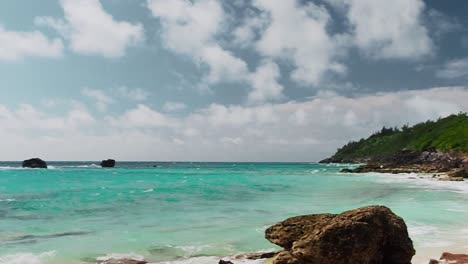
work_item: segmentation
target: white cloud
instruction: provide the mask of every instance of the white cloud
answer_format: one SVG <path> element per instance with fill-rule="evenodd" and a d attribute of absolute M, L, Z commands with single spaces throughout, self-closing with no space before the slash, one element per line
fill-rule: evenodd
<path fill-rule="evenodd" d="M 95 99 L 96 107 L 99 111 L 104 112 L 107 110 L 108 105 L 114 102 L 115 101 L 102 90 L 97 89 L 93 89 L 86 87 L 81 90 L 81 92 L 83 95 L 93 99 L 94 101 Z"/>
<path fill-rule="evenodd" d="M 457 78 L 468 77 L 468 57 L 464 58 L 451 60 L 445 63 L 442 69 L 438 70 L 436 74 L 438 78 L 452 79 Z"/>
<path fill-rule="evenodd" d="M 262 13 L 258 14 L 251 10 L 247 9 L 246 13 L 246 18 L 241 25 L 234 29 L 233 33 L 233 45 L 243 48 L 247 48 L 251 46 L 257 38 L 260 32 L 267 26 L 269 21 L 268 17 L 266 13 Z"/>
<path fill-rule="evenodd" d="M 461 111 L 468 111 L 468 89 L 461 87 L 447 87 L 424 90 L 405 91 L 350 98 L 340 96 L 316 98 L 301 102 L 291 102 L 256 106 L 246 106 L 213 104 L 192 113 L 176 117 L 159 112 L 146 105 L 141 104 L 122 113 L 108 113 L 107 116 L 96 119 L 84 108 L 71 107 L 61 115 L 48 114 L 30 105 L 20 105 L 13 109 L 0 105 L 0 144 L 3 150 L 0 154 L 1 160 L 21 159 L 34 155 L 51 160 L 96 160 L 111 156 L 121 160 L 205 160 L 218 161 L 222 160 L 277 161 L 313 161 L 326 157 L 347 141 L 365 137 L 384 126 L 391 126 L 409 124 L 436 118 Z M 61 148 L 49 148 L 54 144 Z"/>
<path fill-rule="evenodd" d="M 237 145 L 242 144 L 242 139 L 238 137 L 233 138 L 229 137 L 223 137 L 220 141 L 224 144 L 232 144 Z"/>
<path fill-rule="evenodd" d="M 65 16 L 65 20 L 59 20 L 49 17 L 40 17 L 36 18 L 36 24 L 41 25 L 47 25 L 55 29 L 70 41 L 71 48 L 74 52 L 87 55 L 101 55 L 105 57 L 120 57 L 124 55 L 127 48 L 142 41 L 144 37 L 143 26 L 139 23 L 134 24 L 124 21 L 117 21 L 108 13 L 103 8 L 99 0 L 82 0 L 78 1 L 72 0 L 60 0 Z"/>
<path fill-rule="evenodd" d="M 251 75 L 251 81 L 253 89 L 248 96 L 248 100 L 253 103 L 280 99 L 284 96 L 282 92 L 284 88 L 278 81 L 280 79 L 281 75 L 279 68 L 277 64 L 273 62 L 265 62 L 257 68 L 256 72 Z"/>
<path fill-rule="evenodd" d="M 128 99 L 136 101 L 142 101 L 146 100 L 149 96 L 149 93 L 146 91 L 142 89 L 138 88 L 134 88 L 134 89 L 123 86 L 121 88 L 120 86 L 117 90 L 120 95 L 121 96 Z"/>
<path fill-rule="evenodd" d="M 172 102 L 166 102 L 163 106 L 164 111 L 169 112 L 173 112 L 183 110 L 187 108 L 187 107 L 184 103 L 180 102 L 174 102 L 170 101 Z"/>
<path fill-rule="evenodd" d="M 161 113 L 154 110 L 143 104 L 139 104 L 136 108 L 131 109 L 126 112 L 121 116 L 116 118 L 114 117 L 108 117 L 112 124 L 117 127 L 130 128 L 149 128 L 170 127 L 176 125 L 176 121 L 173 119 Z"/>
<path fill-rule="evenodd" d="M 243 81 L 248 72 L 247 64 L 242 60 L 229 51 L 222 48 L 215 37 L 222 31 L 225 17 L 224 11 L 220 3 L 216 0 L 202 0 L 198 1 L 174 0 L 170 1 L 166 0 L 148 0 L 148 6 L 154 17 L 159 18 L 162 28 L 162 36 L 165 46 L 174 52 L 189 56 L 197 63 L 203 66 L 207 66 L 209 71 L 206 81 L 211 84 L 226 81 Z"/>
<path fill-rule="evenodd" d="M 264 55 L 270 57 L 289 60 L 294 64 L 295 68 L 291 74 L 292 79 L 300 84 L 307 85 L 318 85 L 322 79 L 324 74 L 331 72 L 342 74 L 346 72 L 345 66 L 338 62 L 336 59 L 340 42 L 336 39 L 328 34 L 327 27 L 330 21 L 330 16 L 325 8 L 312 3 L 302 4 L 297 1 L 267 0 L 255 0 L 254 5 L 270 15 L 270 23 L 256 45 L 259 52 Z"/>
<path fill-rule="evenodd" d="M 0 60 L 12 61 L 22 59 L 26 57 L 43 57 L 56 58 L 62 56 L 63 50 L 63 45 L 61 39 L 50 39 L 42 33 L 38 31 L 25 32 L 9 31 L 0 25 Z"/>
<path fill-rule="evenodd" d="M 348 18 L 354 29 L 354 37 L 356 45 L 362 52 L 375 59 L 416 59 L 431 54 L 433 48 L 433 44 L 423 23 L 422 18 L 425 6 L 423 0 L 395 0 L 391 1 L 381 0 L 343 0 L 349 7 Z"/>
<path fill-rule="evenodd" d="M 276 64 L 270 63 L 262 66 L 253 73 L 249 71 L 247 63 L 232 52 L 222 47 L 218 35 L 224 33 L 226 20 L 226 15 L 220 2 L 216 0 L 204 0 L 196 1 L 176 0 L 172 1 L 162 0 L 148 0 L 148 7 L 154 16 L 159 19 L 162 27 L 162 38 L 166 47 L 174 52 L 191 57 L 199 66 L 208 68 L 208 73 L 203 79 L 204 83 L 202 87 L 224 82 L 238 82 L 245 83 L 251 86 L 253 90 L 249 96 L 248 100 L 258 102 L 281 98 L 283 89 L 278 82 L 279 70 Z M 256 21 L 252 20 L 246 27 L 259 27 L 260 20 Z M 249 36 L 237 36 L 243 38 Z M 256 81 L 256 77 L 262 78 Z M 268 85 L 261 88 L 260 85 Z"/>

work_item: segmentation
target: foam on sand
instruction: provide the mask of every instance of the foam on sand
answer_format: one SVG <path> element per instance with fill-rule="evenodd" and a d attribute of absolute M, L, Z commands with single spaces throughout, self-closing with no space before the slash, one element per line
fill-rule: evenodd
<path fill-rule="evenodd" d="M 45 261 L 49 260 L 55 256 L 55 251 L 48 251 L 50 252 L 39 253 L 41 254 L 25 253 L 20 253 L 1 256 L 0 257 L 0 263 L 5 264 L 43 264 L 48 263 Z"/>

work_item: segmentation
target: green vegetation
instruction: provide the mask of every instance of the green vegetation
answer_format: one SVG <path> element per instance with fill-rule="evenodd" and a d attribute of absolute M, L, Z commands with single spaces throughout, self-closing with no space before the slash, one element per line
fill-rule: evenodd
<path fill-rule="evenodd" d="M 375 133 L 368 138 L 355 142 L 350 142 L 338 150 L 336 154 L 331 159 L 336 160 L 345 160 L 387 157 L 403 149 L 407 149 L 423 151 L 432 149 L 458 151 L 468 153 L 468 118 L 467 113 L 459 113 L 459 114 L 441 118 L 436 121 L 428 121 L 409 127 L 406 125 L 401 128 L 388 128 L 384 127 L 381 131 Z"/>

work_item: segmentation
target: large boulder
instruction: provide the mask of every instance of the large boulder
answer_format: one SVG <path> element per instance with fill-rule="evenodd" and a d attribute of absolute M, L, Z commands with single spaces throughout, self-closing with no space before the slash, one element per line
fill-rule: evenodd
<path fill-rule="evenodd" d="M 31 158 L 33 159 L 24 160 L 22 163 L 22 167 L 31 168 L 47 168 L 47 163 L 41 159 L 39 158 Z"/>
<path fill-rule="evenodd" d="M 369 206 L 337 214 L 319 214 L 294 217 L 274 225 L 266 230 L 265 235 L 269 241 L 286 249 L 273 259 L 273 264 L 350 264 L 354 263 L 367 264 L 410 264 L 415 251 L 411 240 L 408 235 L 407 228 L 403 220 L 386 207 L 382 206 Z"/>
<path fill-rule="evenodd" d="M 116 161 L 112 159 L 108 159 L 106 160 L 102 160 L 101 164 L 100 162 L 101 167 L 111 168 L 115 166 Z"/>

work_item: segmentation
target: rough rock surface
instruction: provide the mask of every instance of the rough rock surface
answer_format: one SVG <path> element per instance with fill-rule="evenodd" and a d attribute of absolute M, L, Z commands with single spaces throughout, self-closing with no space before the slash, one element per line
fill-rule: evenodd
<path fill-rule="evenodd" d="M 429 263 L 430 264 L 448 264 L 446 263 L 455 264 L 468 264 L 468 255 L 464 254 L 454 254 L 446 252 L 444 252 L 440 258 L 441 259 L 437 260 L 431 259 Z"/>
<path fill-rule="evenodd" d="M 33 159 L 24 160 L 22 163 L 22 167 L 33 168 L 47 168 L 47 163 L 41 159 L 39 158 L 31 158 Z"/>
<path fill-rule="evenodd" d="M 102 261 L 98 261 L 98 264 L 147 264 L 148 262 L 143 260 L 129 259 L 127 258 L 123 259 L 119 259 L 112 258 Z"/>
<path fill-rule="evenodd" d="M 106 160 L 102 160 L 101 164 L 100 162 L 101 167 L 105 167 L 110 168 L 115 166 L 116 161 L 112 159 L 108 159 Z"/>
<path fill-rule="evenodd" d="M 220 264 L 235 264 L 233 262 L 224 260 L 221 260 L 217 263 Z"/>
<path fill-rule="evenodd" d="M 468 178 L 468 160 L 467 155 L 457 152 L 443 152 L 435 150 L 422 152 L 410 150 L 401 150 L 400 152 L 390 157 L 383 159 L 376 159 L 368 160 L 366 165 L 360 166 L 354 169 L 344 169 L 340 172 L 351 173 L 377 172 L 386 173 L 391 173 L 395 174 L 400 173 L 448 173 L 449 177 L 456 178 Z"/>
<path fill-rule="evenodd" d="M 382 206 L 369 206 L 337 214 L 321 214 L 301 216 L 290 218 L 267 229 L 265 235 L 269 241 L 286 249 L 274 257 L 273 264 L 351 264 L 355 263 L 366 264 L 410 264 L 415 251 L 411 240 L 408 235 L 407 228 L 403 220 L 386 207 Z"/>

